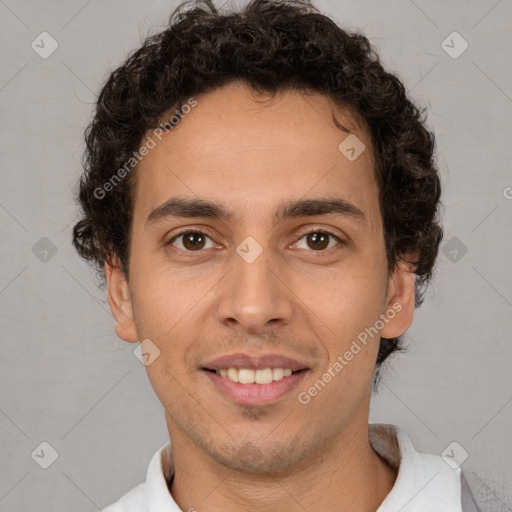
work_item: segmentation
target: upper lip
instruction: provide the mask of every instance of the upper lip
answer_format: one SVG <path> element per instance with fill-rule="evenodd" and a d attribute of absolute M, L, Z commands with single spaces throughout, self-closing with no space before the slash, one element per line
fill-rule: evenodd
<path fill-rule="evenodd" d="M 219 357 L 206 363 L 203 368 L 215 370 L 230 368 L 247 369 L 282 368 L 296 371 L 309 368 L 306 364 L 294 359 L 276 354 L 265 354 L 257 356 L 252 356 L 242 353 L 236 353 Z"/>

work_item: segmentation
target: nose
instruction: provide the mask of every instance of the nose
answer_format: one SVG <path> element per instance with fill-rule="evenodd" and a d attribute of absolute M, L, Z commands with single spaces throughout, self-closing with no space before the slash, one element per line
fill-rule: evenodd
<path fill-rule="evenodd" d="M 233 268 L 221 283 L 220 294 L 217 311 L 219 321 L 227 326 L 249 334 L 262 335 L 290 322 L 293 312 L 293 307 L 291 299 L 293 293 L 286 284 L 285 263 L 279 261 L 278 255 L 274 256 L 269 249 L 265 248 L 261 254 L 253 261 L 249 263 L 237 253 L 233 254 Z"/>

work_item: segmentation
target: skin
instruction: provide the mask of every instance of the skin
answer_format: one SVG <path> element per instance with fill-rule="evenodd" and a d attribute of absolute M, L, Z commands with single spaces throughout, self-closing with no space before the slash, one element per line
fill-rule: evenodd
<path fill-rule="evenodd" d="M 160 349 L 160 356 L 146 368 L 152 387 L 162 403 L 173 448 L 175 471 L 171 492 L 180 508 L 208 511 L 328 510 L 375 511 L 393 486 L 397 473 L 373 451 L 367 438 L 371 383 L 380 339 L 376 336 L 306 405 L 299 403 L 296 392 L 307 391 L 349 348 L 354 338 L 398 302 L 403 309 L 385 324 L 379 335 L 390 338 L 402 335 L 413 321 L 415 274 L 404 263 L 388 276 L 382 223 L 369 133 L 348 110 L 336 109 L 336 119 L 364 142 L 366 149 L 355 161 L 349 161 L 337 148 L 348 134 L 333 125 L 333 103 L 323 95 L 284 91 L 268 102 L 241 84 L 233 83 L 197 98 L 199 104 L 142 160 L 137 169 L 128 282 L 115 259 L 106 264 L 109 303 L 116 321 L 116 335 L 128 342 L 149 339 Z M 254 355 L 271 352 L 306 361 L 310 369 L 297 389 L 267 406 L 239 406 L 224 397 L 205 376 L 200 365 L 218 356 L 238 351 Z M 174 195 L 225 203 L 236 214 L 232 220 L 167 218 L 145 229 L 148 213 Z M 348 216 L 334 214 L 285 219 L 275 224 L 272 212 L 282 200 L 333 197 L 343 197 L 364 211 L 364 223 Z M 249 265 L 235 250 L 248 235 L 254 238 L 264 251 Z M 171 245 L 165 245 L 179 230 L 190 226 L 208 235 L 196 249 L 181 236 Z M 329 230 L 345 243 L 330 237 L 320 249 L 304 233 L 309 230 Z"/>

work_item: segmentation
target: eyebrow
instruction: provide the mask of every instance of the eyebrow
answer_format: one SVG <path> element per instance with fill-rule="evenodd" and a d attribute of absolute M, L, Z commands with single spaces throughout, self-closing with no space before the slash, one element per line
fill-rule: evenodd
<path fill-rule="evenodd" d="M 232 221 L 235 217 L 235 213 L 224 204 L 200 199 L 194 199 L 178 197 L 173 197 L 151 211 L 146 220 L 145 230 L 167 218 L 204 218 L 215 219 L 227 222 Z M 297 218 L 310 216 L 329 215 L 335 214 L 351 218 L 362 224 L 366 223 L 366 216 L 360 208 L 345 199 L 337 197 L 338 198 L 323 198 L 291 200 L 279 204 L 273 215 L 275 223 L 290 218 Z"/>

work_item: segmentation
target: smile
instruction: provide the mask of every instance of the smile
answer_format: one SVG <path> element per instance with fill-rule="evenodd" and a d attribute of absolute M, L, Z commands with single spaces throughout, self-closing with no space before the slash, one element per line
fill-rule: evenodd
<path fill-rule="evenodd" d="M 235 404 L 247 406 L 262 406 L 269 405 L 290 394 L 310 371 L 306 369 L 294 371 L 280 367 L 259 369 L 229 368 L 214 370 L 203 369 L 203 373 L 207 376 L 217 392 L 225 399 Z"/>

